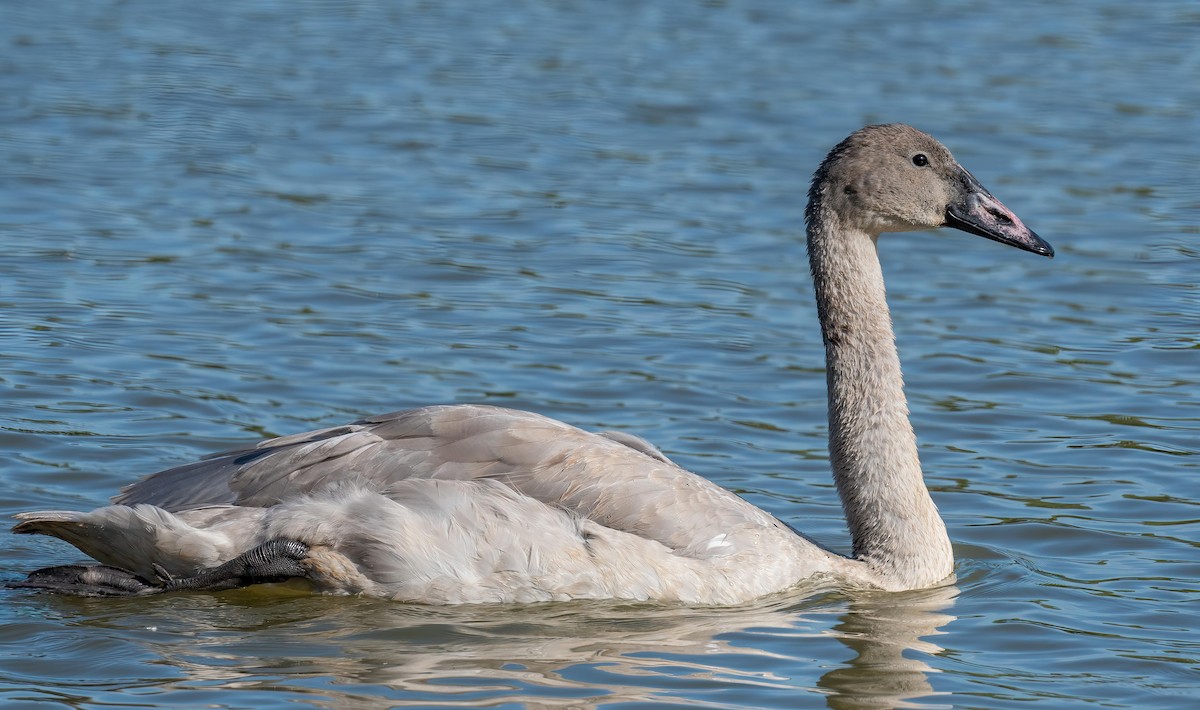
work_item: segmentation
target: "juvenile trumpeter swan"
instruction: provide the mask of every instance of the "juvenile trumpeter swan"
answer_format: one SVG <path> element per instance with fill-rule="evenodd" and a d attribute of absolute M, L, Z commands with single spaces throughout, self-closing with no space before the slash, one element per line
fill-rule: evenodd
<path fill-rule="evenodd" d="M 849 559 L 824 549 L 734 494 L 674 464 L 653 445 L 628 434 L 590 433 L 537 414 L 478 405 L 436 406 L 369 417 L 348 425 L 277 438 L 148 476 L 124 489 L 109 506 L 85 513 L 54 511 L 21 513 L 13 532 L 59 536 L 103 564 L 44 568 L 15 585 L 86 595 L 139 595 L 186 589 L 223 589 L 299 578 L 325 593 L 355 593 L 425 603 L 508 602 L 578 599 L 666 600 L 702 604 L 733 604 L 817 579 L 855 586 L 902 590 L 933 586 L 952 575 L 952 550 L 945 526 L 925 486 L 910 422 L 876 246 L 878 234 L 949 226 L 1044 256 L 1054 250 L 993 196 L 934 138 L 903 124 L 863 127 L 834 148 L 814 173 L 806 214 L 808 249 L 826 355 L 830 462 L 854 544 Z"/>

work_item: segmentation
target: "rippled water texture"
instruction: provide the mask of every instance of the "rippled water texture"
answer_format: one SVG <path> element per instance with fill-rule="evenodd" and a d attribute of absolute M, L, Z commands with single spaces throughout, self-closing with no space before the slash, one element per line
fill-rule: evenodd
<path fill-rule="evenodd" d="M 670 703 L 728 707 L 1014 707 L 1187 707 L 1200 689 L 1197 631 L 1200 443 L 1200 13 L 1193 2 L 533 2 L 85 2 L 0 4 L 0 512 L 98 506 L 133 477 L 244 442 L 429 402 L 487 402 L 536 410 L 590 428 L 629 429 L 839 551 L 849 544 L 827 469 L 821 347 L 801 237 L 804 194 L 813 167 L 831 145 L 864 122 L 908 121 L 941 137 L 967 167 L 1059 250 L 1053 262 L 958 233 L 885 236 L 881 248 L 927 478 L 957 546 L 957 586 L 907 595 L 781 596 L 735 610 L 592 604 L 447 609 L 259 590 L 138 600 L 83 600 L 0 590 L 0 703 L 219 707 Z M 0 579 L 79 556 L 57 540 L 7 536 Z"/>

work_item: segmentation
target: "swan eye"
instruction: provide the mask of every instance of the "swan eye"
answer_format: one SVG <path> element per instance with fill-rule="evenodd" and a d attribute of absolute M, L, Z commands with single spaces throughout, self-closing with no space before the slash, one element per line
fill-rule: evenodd
<path fill-rule="evenodd" d="M 924 167 L 930 164 L 926 155 L 922 153 L 919 153 L 913 156 L 912 161 L 914 165 L 920 167 Z"/>

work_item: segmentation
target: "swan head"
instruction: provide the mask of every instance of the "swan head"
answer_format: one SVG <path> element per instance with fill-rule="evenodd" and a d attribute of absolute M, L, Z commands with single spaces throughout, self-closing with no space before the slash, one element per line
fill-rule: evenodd
<path fill-rule="evenodd" d="M 835 216 L 842 226 L 854 228 L 873 236 L 886 232 L 917 231 L 947 226 L 1051 258 L 1055 251 L 986 189 L 976 178 L 958 163 L 948 149 L 930 135 L 903 124 L 870 125 L 850 135 L 829 153 L 814 176 L 806 218 L 810 222 Z"/>

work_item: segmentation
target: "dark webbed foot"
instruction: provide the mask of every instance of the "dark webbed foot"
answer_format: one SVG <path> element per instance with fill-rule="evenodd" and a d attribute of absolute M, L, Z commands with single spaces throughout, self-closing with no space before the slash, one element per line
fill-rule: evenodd
<path fill-rule="evenodd" d="M 25 580 L 7 584 L 12 588 L 26 588 L 43 589 L 70 595 L 88 597 L 135 596 L 157 593 L 164 590 L 159 586 L 120 568 L 103 565 L 65 565 L 39 569 L 29 574 Z"/>
<path fill-rule="evenodd" d="M 159 569 L 159 573 L 163 586 L 162 591 L 191 590 L 205 590 L 212 591 L 238 588 L 263 583 L 282 582 L 292 578 L 307 576 L 307 571 L 300 563 L 308 554 L 309 546 L 301 541 L 280 538 L 271 540 L 240 555 L 219 566 L 203 570 L 196 575 L 188 577 L 172 577 Z"/>
<path fill-rule="evenodd" d="M 275 539 L 258 546 L 219 566 L 203 570 L 194 576 L 174 577 L 156 565 L 157 580 L 149 581 L 123 569 L 104 565 L 69 565 L 45 568 L 34 571 L 23 582 L 9 583 L 9 587 L 42 589 L 78 596 L 139 596 L 172 591 L 189 590 L 217 591 L 237 588 L 263 583 L 282 582 L 292 578 L 307 576 L 307 570 L 300 564 L 310 549 L 305 543 L 288 539 Z"/>

